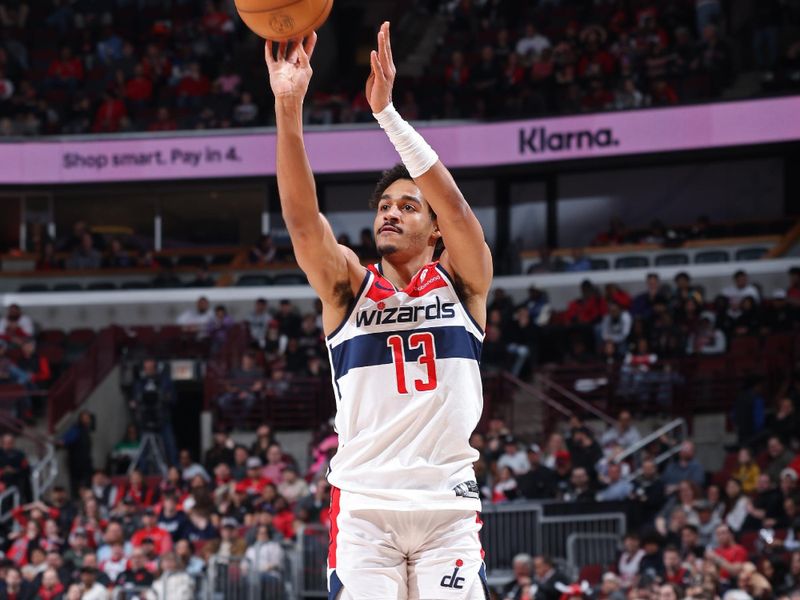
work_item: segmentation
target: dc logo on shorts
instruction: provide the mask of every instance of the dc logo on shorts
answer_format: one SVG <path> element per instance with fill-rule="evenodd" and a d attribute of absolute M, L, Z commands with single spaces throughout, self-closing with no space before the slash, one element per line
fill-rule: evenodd
<path fill-rule="evenodd" d="M 452 574 L 443 577 L 440 583 L 441 587 L 453 589 L 463 589 L 464 577 L 458 577 L 459 570 L 463 565 L 463 561 L 459 558 L 456 562 L 456 567 Z"/>

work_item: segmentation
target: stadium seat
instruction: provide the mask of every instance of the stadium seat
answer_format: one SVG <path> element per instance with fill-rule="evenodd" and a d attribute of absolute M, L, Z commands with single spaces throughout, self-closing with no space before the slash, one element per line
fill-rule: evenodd
<path fill-rule="evenodd" d="M 648 258 L 644 256 L 623 256 L 615 260 L 614 265 L 614 269 L 622 269 L 645 268 L 649 266 L 650 262 Z"/>
<path fill-rule="evenodd" d="M 226 266 L 230 264 L 234 259 L 234 255 L 230 254 L 223 254 L 219 255 L 212 256 L 211 264 L 214 266 Z"/>
<path fill-rule="evenodd" d="M 243 275 L 236 281 L 236 287 L 259 287 L 272 285 L 272 279 L 266 275 Z"/>
<path fill-rule="evenodd" d="M 663 255 L 660 255 L 655 258 L 655 266 L 676 266 L 689 264 L 689 257 L 685 254 L 667 254 Z"/>
<path fill-rule="evenodd" d="M 47 285 L 38 283 L 32 283 L 28 284 L 24 284 L 19 287 L 18 290 L 19 293 L 34 293 L 47 292 L 49 289 Z"/>
<path fill-rule="evenodd" d="M 116 290 L 117 286 L 113 282 L 101 281 L 99 282 L 92 282 L 86 285 L 86 291 L 107 291 Z"/>
<path fill-rule="evenodd" d="M 123 282 L 120 286 L 121 289 L 126 290 L 132 290 L 151 289 L 152 285 L 148 282 L 136 281 L 130 281 L 126 282 Z"/>
<path fill-rule="evenodd" d="M 694 260 L 695 264 L 709 264 L 729 262 L 730 258 L 728 252 L 719 250 L 707 251 L 697 253 Z"/>
<path fill-rule="evenodd" d="M 578 577 L 578 581 L 587 581 L 590 585 L 594 586 L 600 583 L 605 569 L 600 565 L 594 564 L 592 565 L 586 565 L 581 568 Z"/>
<path fill-rule="evenodd" d="M 761 353 L 761 347 L 760 338 L 753 336 L 737 336 L 730 339 L 729 353 L 734 356 L 755 356 Z"/>
<path fill-rule="evenodd" d="M 96 335 L 93 329 L 86 328 L 78 328 L 70 331 L 66 338 L 66 346 L 77 346 L 88 347 L 93 341 Z"/>
<path fill-rule="evenodd" d="M 759 537 L 759 531 L 745 531 L 740 534 L 739 538 L 739 544 L 747 550 L 748 554 L 754 554 L 757 550 L 757 544 Z"/>
<path fill-rule="evenodd" d="M 83 288 L 80 284 L 71 282 L 61 282 L 63 283 L 58 283 L 53 286 L 53 292 L 66 292 L 83 291 Z"/>
<path fill-rule="evenodd" d="M 768 253 L 768 249 L 764 247 L 755 247 L 751 248 L 746 248 L 735 251 L 735 261 L 743 261 L 760 260 Z"/>
<path fill-rule="evenodd" d="M 186 255 L 178 257 L 177 262 L 177 266 L 182 267 L 204 268 L 208 266 L 208 262 L 204 256 L 194 255 Z"/>
<path fill-rule="evenodd" d="M 279 274 L 274 277 L 274 285 L 308 285 L 308 281 L 305 275 L 299 274 L 293 274 Z"/>
<path fill-rule="evenodd" d="M 55 329 L 49 329 L 43 330 L 37 335 L 38 342 L 41 344 L 63 345 L 66 339 L 66 335 L 64 331 Z"/>
<path fill-rule="evenodd" d="M 590 258 L 591 267 L 592 271 L 599 271 L 610 270 L 610 263 L 607 259 L 597 258 Z"/>

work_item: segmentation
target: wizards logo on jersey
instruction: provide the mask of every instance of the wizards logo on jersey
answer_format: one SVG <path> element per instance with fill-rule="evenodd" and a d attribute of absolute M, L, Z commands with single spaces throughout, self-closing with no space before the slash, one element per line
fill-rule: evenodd
<path fill-rule="evenodd" d="M 383 302 L 378 303 L 372 310 L 362 310 L 356 314 L 356 328 L 378 325 L 413 323 L 423 320 L 428 321 L 446 319 L 451 319 L 455 317 L 455 302 L 443 302 L 437 295 L 435 303 L 422 306 L 412 306 L 386 307 Z"/>

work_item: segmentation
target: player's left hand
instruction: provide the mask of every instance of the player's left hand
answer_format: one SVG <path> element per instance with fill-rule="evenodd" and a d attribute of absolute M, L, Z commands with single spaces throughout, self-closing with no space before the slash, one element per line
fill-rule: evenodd
<path fill-rule="evenodd" d="M 378 34 L 378 49 L 372 51 L 370 56 L 371 70 L 366 86 L 366 97 L 374 114 L 384 110 L 392 101 L 392 92 L 396 74 L 396 68 L 393 60 L 390 37 L 390 24 L 388 21 L 383 23 Z"/>

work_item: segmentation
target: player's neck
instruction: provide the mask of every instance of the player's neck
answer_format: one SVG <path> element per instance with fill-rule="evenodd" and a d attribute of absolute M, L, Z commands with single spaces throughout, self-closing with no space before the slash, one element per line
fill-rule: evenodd
<path fill-rule="evenodd" d="M 408 286 L 413 277 L 426 265 L 432 261 L 432 257 L 427 255 L 421 255 L 410 260 L 398 261 L 392 261 L 390 257 L 384 256 L 381 260 L 381 269 L 384 277 L 390 281 L 396 288 L 401 290 Z"/>

